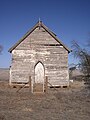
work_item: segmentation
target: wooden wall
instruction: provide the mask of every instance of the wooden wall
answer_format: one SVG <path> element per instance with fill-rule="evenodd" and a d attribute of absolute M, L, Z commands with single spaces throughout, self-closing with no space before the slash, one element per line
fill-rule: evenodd
<path fill-rule="evenodd" d="M 34 68 L 38 61 L 42 62 L 44 66 L 45 70 L 45 76 L 48 76 L 49 81 L 52 85 L 56 85 L 63 86 L 69 85 L 68 65 L 68 51 L 59 43 L 43 28 L 41 26 L 40 30 L 38 26 L 33 32 L 18 45 L 12 52 L 12 61 L 10 73 L 11 73 L 10 78 L 10 83 L 15 82 L 28 82 L 29 78 L 30 75 L 33 81 L 35 76 L 34 73 Z"/>

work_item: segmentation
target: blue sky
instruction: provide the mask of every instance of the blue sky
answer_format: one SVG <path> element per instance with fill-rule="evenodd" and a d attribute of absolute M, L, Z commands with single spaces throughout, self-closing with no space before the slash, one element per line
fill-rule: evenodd
<path fill-rule="evenodd" d="M 90 0 L 0 0 L 0 43 L 4 48 L 2 53 L 0 56 L 0 67 L 4 68 L 5 67 L 9 67 L 11 63 L 11 56 L 9 52 L 8 54 L 8 49 L 14 44 L 31 28 L 35 25 L 39 18 L 43 21 L 43 23 L 53 31 L 57 36 L 60 40 L 70 48 L 71 46 L 71 41 L 74 40 L 78 41 L 78 43 L 84 45 L 86 42 L 90 37 Z M 69 63 L 75 63 L 78 61 L 74 59 L 70 53 L 69 58 Z"/>

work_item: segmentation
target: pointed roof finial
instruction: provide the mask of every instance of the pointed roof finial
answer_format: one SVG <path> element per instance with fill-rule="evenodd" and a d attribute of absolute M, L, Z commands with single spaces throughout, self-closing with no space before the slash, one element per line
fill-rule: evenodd
<path fill-rule="evenodd" d="M 39 30 L 41 26 L 41 22 L 39 17 Z"/>
<path fill-rule="evenodd" d="M 40 22 L 40 16 L 39 18 L 39 24 Z"/>

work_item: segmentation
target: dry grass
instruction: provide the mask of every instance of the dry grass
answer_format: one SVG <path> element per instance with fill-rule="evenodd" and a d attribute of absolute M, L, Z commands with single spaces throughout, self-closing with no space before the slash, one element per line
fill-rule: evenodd
<path fill-rule="evenodd" d="M 30 93 L 28 88 L 26 88 L 22 90 L 18 93 L 16 93 L 17 89 L 15 88 L 13 88 L 13 89 L 9 87 L 7 82 L 4 81 L 3 83 L 1 80 L 0 85 L 0 120 L 90 120 L 90 91 L 86 89 L 81 85 L 78 85 L 78 87 L 76 87 L 77 82 L 72 86 L 69 88 L 58 88 L 56 92 L 53 88 L 49 89 L 48 93 L 46 94 L 32 94 Z"/>
<path fill-rule="evenodd" d="M 0 68 L 0 80 L 7 81 L 9 78 L 9 68 Z"/>

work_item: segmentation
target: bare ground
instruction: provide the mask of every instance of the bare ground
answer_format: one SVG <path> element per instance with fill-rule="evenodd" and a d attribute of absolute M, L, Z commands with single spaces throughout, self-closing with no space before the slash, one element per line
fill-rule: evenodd
<path fill-rule="evenodd" d="M 52 88 L 50 89 L 49 90 L 47 94 L 32 94 L 30 93 L 28 88 L 26 88 L 22 89 L 19 93 L 15 92 L 18 90 L 15 88 L 10 88 L 7 81 L 0 81 L 0 120 L 90 120 L 90 90 L 86 89 L 85 88 L 80 82 L 76 82 L 73 84 L 72 84 L 70 88 L 58 88 L 57 91 Z"/>

